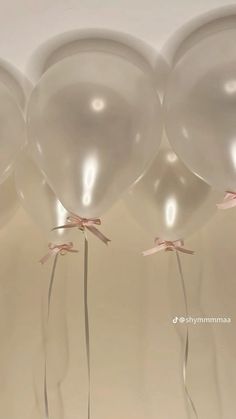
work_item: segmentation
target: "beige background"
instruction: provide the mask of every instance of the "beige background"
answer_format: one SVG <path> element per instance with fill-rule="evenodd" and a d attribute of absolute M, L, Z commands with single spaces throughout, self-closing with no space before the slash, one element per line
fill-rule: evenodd
<path fill-rule="evenodd" d="M 183 302 L 174 254 L 161 254 L 145 259 L 139 253 L 151 244 L 153 239 L 134 222 L 120 202 L 104 218 L 102 230 L 113 240 L 108 249 L 91 237 L 89 301 L 91 328 L 92 386 L 92 419 L 188 419 L 181 377 L 181 368 L 183 326 L 174 327 L 171 320 L 174 316 L 183 314 Z M 34 82 L 40 74 L 44 58 L 40 48 L 43 43 L 48 49 L 48 39 L 65 32 L 93 28 L 123 32 L 125 41 L 133 35 L 153 47 L 152 64 L 158 51 L 162 51 L 169 60 L 175 54 L 176 46 L 196 27 L 211 17 L 235 11 L 235 1 L 228 7 L 228 0 L 19 0 L 11 1 L 1 0 L 0 27 L 0 56 L 25 74 Z M 231 316 L 231 325 L 204 325 L 192 326 L 190 332 L 190 357 L 188 373 L 188 383 L 201 419 L 234 419 L 236 380 L 235 370 L 236 344 L 236 315 L 235 236 L 236 210 L 218 213 L 209 225 L 186 243 L 197 252 L 194 257 L 183 256 L 183 267 L 186 280 L 191 314 L 198 316 Z M 43 357 L 42 338 L 42 313 L 45 306 L 45 292 L 50 274 L 51 262 L 42 268 L 37 260 L 46 252 L 47 244 L 45 238 L 21 208 L 8 225 L 0 230 L 1 249 L 0 254 L 0 419 L 45 419 L 37 406 L 42 404 Z M 50 399 L 51 419 L 86 419 L 87 376 L 86 372 L 84 335 L 82 271 L 83 264 L 82 243 L 79 237 L 80 254 L 61 258 L 53 301 L 50 328 Z M 62 380 L 61 393 L 64 406 L 60 417 L 58 395 L 54 384 Z M 30 90 L 21 79 L 25 91 Z M 24 102 L 19 90 L 19 102 Z"/>
<path fill-rule="evenodd" d="M 102 229 L 113 241 L 108 248 L 90 236 L 90 255 L 89 296 L 91 331 L 92 383 L 92 417 L 99 419 L 114 418 L 187 418 L 181 375 L 182 338 L 185 326 L 174 327 L 171 320 L 174 316 L 183 314 L 183 303 L 174 254 L 163 253 L 144 259 L 139 252 L 151 244 L 152 240 L 132 219 L 120 201 L 104 218 Z M 235 363 L 236 350 L 235 309 L 236 284 L 235 277 L 235 233 L 236 211 L 232 209 L 216 215 L 204 229 L 186 243 L 189 248 L 196 250 L 196 256 L 183 256 L 182 261 L 188 292 L 191 316 L 224 316 L 233 318 L 231 325 L 198 325 L 190 327 L 190 358 L 188 374 L 188 382 L 201 419 L 233 419 L 235 415 L 235 390 L 236 386 Z M 43 267 L 37 262 L 46 250 L 46 243 L 39 230 L 31 222 L 21 208 L 10 223 L 1 230 L 0 238 L 2 245 L 0 255 L 1 270 L 0 335 L 0 417 L 12 419 L 43 419 L 43 415 L 37 415 L 35 393 L 41 401 L 43 371 L 42 332 L 42 300 L 50 273 L 51 261 Z M 50 332 L 50 398 L 52 419 L 60 419 L 56 406 L 55 383 L 64 377 L 61 387 L 64 404 L 64 419 L 86 418 L 86 390 L 87 386 L 83 314 L 83 263 L 82 242 L 78 231 L 78 243 L 81 253 L 60 258 L 52 309 Z"/>

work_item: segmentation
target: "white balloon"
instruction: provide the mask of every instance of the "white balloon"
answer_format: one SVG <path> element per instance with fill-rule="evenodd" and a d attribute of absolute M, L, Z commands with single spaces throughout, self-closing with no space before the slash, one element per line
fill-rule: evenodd
<path fill-rule="evenodd" d="M 161 140 L 162 118 L 160 102 L 153 81 L 148 73 L 121 57 L 111 53 L 88 51 L 63 60 L 51 67 L 42 77 L 32 94 L 28 108 L 29 146 L 34 159 L 45 174 L 49 183 L 65 207 L 72 212 L 84 217 L 101 216 L 137 178 L 144 170 L 157 151 Z"/>
<path fill-rule="evenodd" d="M 173 70 L 168 86 L 165 102 L 166 126 L 168 137 L 172 146 L 188 167 L 215 188 L 221 190 L 236 191 L 236 50 L 235 46 L 236 30 L 234 24 L 234 28 L 224 29 L 206 36 L 186 52 Z"/>
<path fill-rule="evenodd" d="M 51 231 L 55 226 L 64 225 L 69 214 L 57 198 L 54 193 L 48 185 L 43 175 L 32 160 L 29 157 L 26 153 L 22 153 L 16 164 L 15 171 L 15 180 L 17 192 L 21 203 L 23 207 L 37 225 L 43 229 L 51 243 L 60 244 L 68 241 L 71 233 L 67 230 L 61 229 L 55 231 Z"/>
<path fill-rule="evenodd" d="M 21 149 L 24 145 L 26 140 L 26 127 L 23 115 L 15 100 L 9 91 L 4 84 L 0 83 L 0 183 L 4 182 L 4 181 L 9 175 L 12 171 L 14 162 L 17 156 Z"/>
<path fill-rule="evenodd" d="M 211 187 L 187 169 L 186 167 L 168 145 L 164 144 L 151 166 L 141 179 L 134 184 L 125 197 L 125 201 L 132 214 L 135 218 L 143 227 L 152 233 L 154 237 L 158 236 L 162 239 L 171 241 L 179 239 L 183 239 L 195 232 L 207 222 L 213 215 L 216 211 L 216 203 L 222 199 L 222 194 L 218 192 L 214 192 Z"/>

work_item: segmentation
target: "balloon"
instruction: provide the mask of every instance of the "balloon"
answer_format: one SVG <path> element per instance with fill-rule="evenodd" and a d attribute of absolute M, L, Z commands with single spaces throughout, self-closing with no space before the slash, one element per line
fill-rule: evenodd
<path fill-rule="evenodd" d="M 143 70 L 121 57 L 104 52 L 88 51 L 63 60 L 53 66 L 45 73 L 32 93 L 28 110 L 29 140 L 30 150 L 34 159 L 45 175 L 49 183 L 65 207 L 72 212 L 84 217 L 100 216 L 107 210 L 126 188 L 130 186 L 144 170 L 158 148 L 161 140 L 162 120 L 160 103 L 152 79 Z"/>
<path fill-rule="evenodd" d="M 18 197 L 16 191 L 15 187 L 14 176 L 10 175 L 4 182 L 0 184 L 0 227 L 3 227 L 6 223 L 10 222 L 9 221 L 15 213 L 19 205 Z"/>
<path fill-rule="evenodd" d="M 205 224 L 216 211 L 216 203 L 220 196 L 219 192 L 214 192 L 212 188 L 191 172 L 186 167 L 168 145 L 164 144 L 151 166 L 142 178 L 136 182 L 127 194 L 125 200 L 128 207 L 137 221 L 151 232 L 153 236 L 157 236 L 164 240 L 168 240 L 172 241 L 185 238 Z"/>
<path fill-rule="evenodd" d="M 0 83 L 0 185 L 7 177 L 12 171 L 14 162 L 22 146 L 24 145 L 26 136 L 25 135 L 25 123 L 22 112 L 15 101 L 13 97 L 4 84 Z"/>
<path fill-rule="evenodd" d="M 48 237 L 49 241 L 58 244 L 63 243 L 68 240 L 69 233 L 68 230 L 62 229 L 51 232 L 52 228 L 60 225 L 64 225 L 69 214 L 62 205 L 46 182 L 44 177 L 35 164 L 27 155 L 26 153 L 22 153 L 16 164 L 15 171 L 15 180 L 17 192 L 21 203 L 26 212 L 30 215 L 33 221 L 44 230 Z"/>
<path fill-rule="evenodd" d="M 220 190 L 236 191 L 236 66 L 236 51 L 235 44 L 236 30 L 234 26 L 234 29 L 224 29 L 217 33 L 211 34 L 202 39 L 181 58 L 171 75 L 165 100 L 166 126 L 168 137 L 172 146 L 176 152 L 189 168 L 214 187 Z"/>

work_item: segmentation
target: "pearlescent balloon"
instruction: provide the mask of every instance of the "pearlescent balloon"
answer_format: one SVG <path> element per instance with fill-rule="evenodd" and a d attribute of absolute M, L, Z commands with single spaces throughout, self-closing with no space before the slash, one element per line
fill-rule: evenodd
<path fill-rule="evenodd" d="M 0 183 L 4 182 L 4 181 L 9 175 L 12 171 L 14 162 L 18 154 L 25 143 L 26 137 L 26 130 L 24 118 L 22 113 L 16 102 L 11 94 L 4 84 L 0 83 Z"/>
<path fill-rule="evenodd" d="M 166 129 L 170 143 L 176 152 L 183 160 L 187 166 L 214 187 L 220 190 L 236 191 L 236 50 L 235 46 L 236 30 L 235 28 L 223 29 L 202 39 L 187 52 L 180 60 L 173 71 L 169 83 L 165 100 Z"/>
<path fill-rule="evenodd" d="M 22 153 L 16 164 L 15 171 L 15 180 L 17 192 L 22 206 L 36 224 L 43 229 L 47 236 L 49 241 L 58 244 L 63 243 L 68 241 L 69 234 L 71 234 L 68 230 L 60 229 L 55 231 L 51 231 L 52 228 L 60 225 L 64 225 L 69 214 L 57 198 L 54 193 L 48 185 L 43 175 L 32 160 L 28 156 L 26 153 Z"/>
<path fill-rule="evenodd" d="M 222 194 L 213 191 L 211 187 L 187 169 L 186 167 L 168 145 L 164 144 L 151 166 L 141 179 L 134 184 L 125 197 L 125 201 L 132 214 L 139 223 L 153 234 L 153 238 L 157 236 L 165 240 L 172 240 L 183 239 L 195 232 L 207 222 L 216 211 L 216 203 L 222 199 Z"/>
<path fill-rule="evenodd" d="M 144 170 L 158 149 L 161 140 L 162 124 L 161 106 L 152 80 L 148 73 L 122 57 L 103 52 L 87 51 L 63 60 L 51 67 L 43 76 L 33 91 L 28 108 L 29 146 L 34 159 L 45 174 L 49 183 L 65 207 L 72 212 L 85 217 L 101 216 L 121 194 L 124 190 L 130 186 Z"/>
<path fill-rule="evenodd" d="M 14 177 L 13 175 L 10 175 L 4 182 L 0 184 L 0 228 L 4 227 L 10 220 L 14 215 L 19 205 L 19 202 L 15 186 Z"/>

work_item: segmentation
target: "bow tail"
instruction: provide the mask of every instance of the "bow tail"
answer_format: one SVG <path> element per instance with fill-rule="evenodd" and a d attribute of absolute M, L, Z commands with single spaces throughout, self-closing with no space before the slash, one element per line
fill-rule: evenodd
<path fill-rule="evenodd" d="M 152 248 L 142 252 L 143 257 L 144 256 L 147 256 L 152 255 L 162 250 L 165 250 L 166 248 L 165 244 L 162 244 L 158 245 Z"/>
<path fill-rule="evenodd" d="M 227 209 L 232 208 L 236 206 L 236 197 L 228 199 L 225 200 L 221 203 L 217 204 L 217 208 L 220 209 Z"/>
<path fill-rule="evenodd" d="M 186 249 L 182 247 L 178 247 L 178 246 L 174 249 L 177 251 L 187 254 L 193 255 L 194 253 L 194 251 L 187 249 Z"/>
<path fill-rule="evenodd" d="M 78 223 L 74 222 L 75 223 L 70 223 L 59 226 L 53 228 L 52 231 L 59 230 L 57 229 L 62 229 L 75 228 L 75 227 L 79 228 L 79 227 Z"/>
<path fill-rule="evenodd" d="M 87 229 L 98 238 L 105 244 L 107 245 L 110 241 L 110 239 L 109 239 L 100 231 L 94 226 L 92 225 L 88 226 L 86 226 Z"/>
<path fill-rule="evenodd" d="M 54 249 L 50 249 L 48 253 L 41 258 L 39 262 L 43 265 L 44 264 L 48 261 L 53 254 L 57 255 L 56 254 L 59 252 Z"/>

